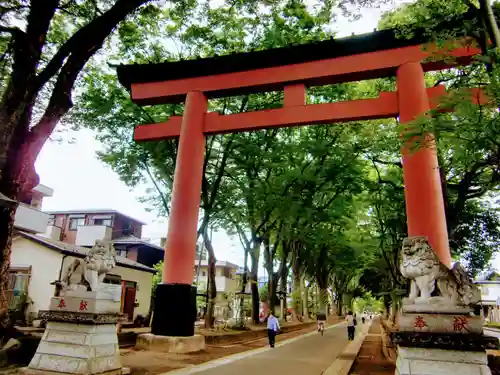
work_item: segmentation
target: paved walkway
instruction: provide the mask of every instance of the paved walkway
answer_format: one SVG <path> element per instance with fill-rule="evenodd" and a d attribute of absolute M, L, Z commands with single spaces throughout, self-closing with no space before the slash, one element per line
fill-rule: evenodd
<path fill-rule="evenodd" d="M 335 326 L 327 328 L 323 337 L 318 333 L 314 332 L 292 339 L 277 344 L 275 348 L 263 348 L 234 355 L 193 367 L 167 373 L 174 375 L 198 374 L 203 375 L 269 375 L 284 374 L 293 375 L 297 374 L 321 375 L 344 350 L 348 343 L 345 322 Z M 356 329 L 358 335 L 360 330 Z"/>

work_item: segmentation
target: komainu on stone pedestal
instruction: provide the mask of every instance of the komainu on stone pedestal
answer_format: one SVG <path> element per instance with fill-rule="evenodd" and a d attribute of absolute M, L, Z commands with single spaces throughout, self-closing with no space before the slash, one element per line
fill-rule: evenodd
<path fill-rule="evenodd" d="M 98 291 L 107 273 L 116 266 L 116 253 L 113 244 L 105 241 L 97 240 L 86 256 L 83 260 L 77 259 L 69 265 L 63 278 L 60 283 L 63 293 L 68 290 L 75 291 Z"/>
<path fill-rule="evenodd" d="M 441 263 L 439 259 L 429 244 L 427 237 L 421 236 L 411 237 L 405 239 L 402 246 L 400 270 L 403 276 L 410 279 L 411 285 L 410 293 L 409 297 L 403 300 L 403 304 L 441 304 L 451 306 L 472 306 L 478 303 L 481 297 L 479 289 L 474 284 L 460 264 L 456 262 L 451 270 Z M 437 287 L 440 296 L 431 296 Z"/>
<path fill-rule="evenodd" d="M 128 373 L 127 369 L 122 368 L 116 330 L 116 323 L 121 319 L 120 308 L 121 285 L 103 284 L 104 277 L 115 265 L 115 251 L 112 244 L 101 241 L 97 241 L 84 260 L 75 260 L 67 269 L 62 281 L 57 284 L 60 288 L 58 295 L 51 299 L 50 310 L 39 312 L 40 317 L 48 322 L 44 335 L 28 367 L 20 371 L 26 375 L 56 374 L 109 375 L 121 375 Z"/>
<path fill-rule="evenodd" d="M 396 366 L 396 375 L 445 375 L 449 374 L 490 375 L 491 373 L 487 365 L 486 349 L 498 349 L 498 340 L 483 335 L 482 318 L 473 314 L 474 308 L 480 299 L 480 292 L 459 263 L 455 264 L 451 270 L 440 262 L 425 236 L 405 238 L 402 245 L 400 270 L 404 277 L 409 278 L 411 285 L 409 297 L 403 300 L 402 310 L 398 315 L 397 323 L 399 330 L 391 335 L 391 339 L 398 349 L 398 356 Z"/>

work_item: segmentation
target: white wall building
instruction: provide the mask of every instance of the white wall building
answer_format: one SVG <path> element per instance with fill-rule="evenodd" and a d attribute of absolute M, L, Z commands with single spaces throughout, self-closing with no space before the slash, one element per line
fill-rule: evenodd
<path fill-rule="evenodd" d="M 499 307 L 500 303 L 500 281 L 475 281 L 476 285 L 480 288 L 481 292 L 481 299 L 480 304 L 482 307 L 482 312 L 486 320 L 492 322 L 500 323 L 500 311 Z"/>
<path fill-rule="evenodd" d="M 34 318 L 40 310 L 47 310 L 51 299 L 55 291 L 55 287 L 51 283 L 60 279 L 63 273 L 74 259 L 85 257 L 89 249 L 53 240 L 36 235 L 21 232 L 13 239 L 11 259 L 11 295 L 20 297 L 26 292 L 29 298 L 27 317 Z M 122 284 L 122 292 L 121 311 L 128 315 L 130 322 L 139 315 L 147 316 L 150 307 L 152 286 L 152 278 L 155 270 L 129 259 L 117 256 L 117 266 L 107 276 L 105 282 Z"/>

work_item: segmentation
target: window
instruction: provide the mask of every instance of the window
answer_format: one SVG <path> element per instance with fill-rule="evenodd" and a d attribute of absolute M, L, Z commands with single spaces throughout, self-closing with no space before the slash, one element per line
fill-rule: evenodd
<path fill-rule="evenodd" d="M 7 294 L 9 309 L 21 311 L 24 309 L 24 304 L 26 301 L 27 294 L 31 270 L 31 267 L 11 267 L 9 270 L 9 276 Z"/>
<path fill-rule="evenodd" d="M 55 224 L 55 220 L 56 220 L 54 215 L 51 215 L 48 222 L 48 226 L 54 226 Z"/>
<path fill-rule="evenodd" d="M 125 258 L 127 257 L 127 251 L 126 249 L 122 249 L 117 251 L 117 255 Z"/>
<path fill-rule="evenodd" d="M 206 271 L 202 271 L 202 276 L 205 277 L 206 275 Z"/>
<path fill-rule="evenodd" d="M 85 225 L 85 219 L 83 218 L 70 218 L 69 226 L 69 230 L 77 230 L 78 226 L 82 226 Z"/>
<path fill-rule="evenodd" d="M 126 223 L 123 227 L 122 234 L 125 235 L 133 235 L 133 228 L 131 223 Z"/>
<path fill-rule="evenodd" d="M 94 225 L 101 225 L 111 227 L 111 219 L 102 219 L 98 218 L 100 219 L 94 219 L 93 222 Z"/>

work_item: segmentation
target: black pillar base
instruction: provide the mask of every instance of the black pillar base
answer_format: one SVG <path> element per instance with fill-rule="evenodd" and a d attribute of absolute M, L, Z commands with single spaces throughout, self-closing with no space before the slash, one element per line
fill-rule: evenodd
<path fill-rule="evenodd" d="M 156 335 L 180 337 L 194 336 L 194 326 L 196 318 L 196 287 L 186 284 L 159 284 L 156 289 L 155 295 L 153 321 L 152 322 L 152 333 Z"/>

